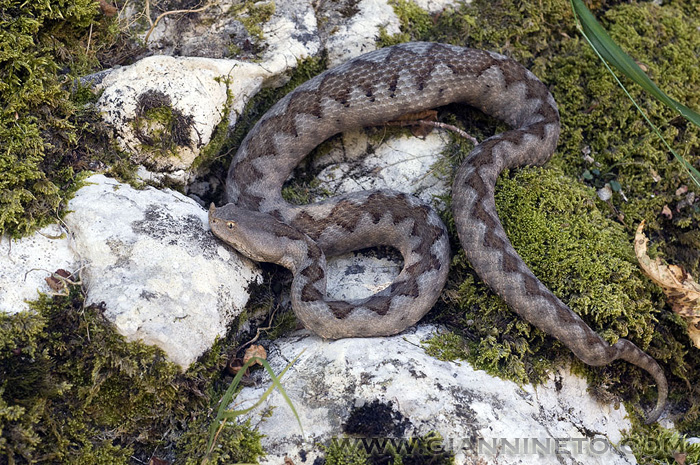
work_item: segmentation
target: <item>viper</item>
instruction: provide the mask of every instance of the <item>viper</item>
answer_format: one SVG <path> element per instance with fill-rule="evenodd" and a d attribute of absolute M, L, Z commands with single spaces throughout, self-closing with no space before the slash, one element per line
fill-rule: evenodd
<path fill-rule="evenodd" d="M 646 420 L 656 422 L 665 407 L 668 388 L 664 372 L 655 360 L 628 340 L 621 338 L 611 346 L 536 278 L 510 244 L 497 214 L 494 197 L 496 179 L 505 168 L 543 164 L 553 155 L 561 129 L 557 104 L 547 88 L 534 74 L 512 59 L 491 52 L 435 43 L 412 42 L 385 48 L 356 57 L 305 82 L 275 104 L 248 133 L 230 165 L 226 183 L 226 204 L 219 208 L 212 205 L 208 216 L 212 232 L 244 255 L 256 261 L 277 263 L 293 272 L 291 298 L 293 311 L 305 326 L 325 339 L 393 335 L 416 323 L 436 302 L 447 278 L 450 259 L 449 241 L 445 227 L 433 209 L 410 195 L 392 191 L 366 191 L 339 196 L 308 205 L 293 205 L 282 199 L 281 187 L 297 164 L 318 144 L 341 131 L 380 124 L 406 114 L 457 102 L 467 104 L 507 123 L 511 129 L 493 136 L 478 144 L 457 169 L 452 188 L 453 215 L 459 239 L 469 261 L 478 276 L 521 317 L 563 343 L 584 363 L 599 367 L 621 358 L 647 371 L 655 380 L 659 394 L 656 406 Z M 381 244 L 396 248 L 405 260 L 401 272 L 387 288 L 369 297 L 353 301 L 333 300 L 326 294 L 326 257 Z"/>

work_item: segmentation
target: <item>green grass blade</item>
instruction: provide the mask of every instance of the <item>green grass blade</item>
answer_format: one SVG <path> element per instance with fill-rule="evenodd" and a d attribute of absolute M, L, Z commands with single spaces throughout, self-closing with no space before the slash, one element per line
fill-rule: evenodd
<path fill-rule="evenodd" d="M 250 360 L 244 364 L 236 375 L 223 395 L 218 407 L 216 419 L 211 423 L 209 430 L 209 437 L 207 450 L 210 450 L 213 445 L 215 438 L 220 427 L 220 423 L 226 410 L 226 408 L 232 401 L 237 388 L 246 371 L 254 362 L 254 360 Z"/>
<path fill-rule="evenodd" d="M 681 164 L 693 182 L 700 187 L 700 172 L 674 150 L 663 137 L 658 129 L 650 120 L 646 114 L 629 93 L 609 65 L 608 62 L 665 104 L 675 109 L 688 120 L 700 127 L 700 116 L 692 110 L 669 97 L 659 89 L 639 67 L 634 60 L 621 49 L 612 39 L 581 0 L 570 0 L 577 17 L 577 26 L 581 32 L 618 84 L 659 138 L 667 148 Z"/>
<path fill-rule="evenodd" d="M 209 430 L 209 437 L 207 451 L 211 451 L 216 440 L 217 435 L 227 421 L 249 412 L 257 407 L 272 393 L 274 389 L 278 389 L 295 416 L 300 427 L 302 437 L 305 437 L 302 424 L 297 412 L 294 406 L 283 387 L 280 380 L 287 371 L 298 359 L 304 351 L 302 351 L 290 362 L 286 366 L 279 375 L 275 375 L 274 372 L 267 361 L 258 357 L 253 357 L 244 364 L 236 375 L 227 389 L 220 402 L 215 420 L 212 423 Z M 240 410 L 227 410 L 228 405 L 233 401 L 234 395 L 246 370 L 255 363 L 260 363 L 265 369 L 271 377 L 272 383 L 254 405 L 248 408 Z"/>
<path fill-rule="evenodd" d="M 301 432 L 303 438 L 305 437 L 302 424 L 299 417 L 297 412 L 293 404 L 286 393 L 279 380 L 284 375 L 287 370 L 301 355 L 305 351 L 302 351 L 285 367 L 278 377 L 275 376 L 273 371 L 267 362 L 263 360 L 262 366 L 267 370 L 272 380 L 273 387 L 276 387 L 287 403 L 292 411 L 299 424 Z"/>
<path fill-rule="evenodd" d="M 582 0 L 572 0 L 573 7 L 578 17 L 585 36 L 597 52 L 607 61 L 659 100 L 668 106 L 675 109 L 683 116 L 700 128 L 700 115 L 689 108 L 673 99 L 662 91 L 658 87 L 641 69 L 634 60 L 617 45 L 587 7 Z"/>

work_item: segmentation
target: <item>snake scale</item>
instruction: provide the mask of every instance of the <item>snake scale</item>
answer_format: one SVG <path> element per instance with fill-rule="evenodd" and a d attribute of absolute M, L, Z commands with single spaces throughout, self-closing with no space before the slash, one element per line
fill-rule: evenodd
<path fill-rule="evenodd" d="M 452 190 L 454 216 L 459 238 L 474 271 L 521 317 L 563 343 L 587 365 L 602 366 L 621 358 L 645 370 L 656 380 L 659 401 L 647 420 L 656 421 L 664 408 L 668 389 L 664 372 L 656 361 L 628 340 L 620 339 L 612 346 L 607 343 L 537 279 L 514 250 L 505 233 L 495 210 L 494 191 L 498 173 L 509 167 L 544 164 L 553 153 L 560 133 L 559 113 L 555 101 L 543 83 L 517 62 L 495 53 L 435 43 L 412 42 L 385 48 L 359 56 L 302 84 L 274 105 L 245 137 L 228 170 L 225 206 L 210 208 L 209 221 L 214 234 L 253 260 L 280 264 L 293 272 L 291 295 L 293 309 L 304 326 L 325 338 L 393 335 L 416 323 L 435 303 L 447 278 L 450 255 L 447 231 L 435 211 L 410 195 L 391 191 L 356 192 L 301 207 L 282 200 L 281 187 L 296 165 L 317 145 L 336 133 L 354 128 L 377 125 L 400 116 L 457 102 L 469 104 L 507 123 L 512 128 L 478 144 L 457 170 Z M 326 294 L 326 257 L 381 244 L 399 249 L 405 262 L 399 275 L 387 288 L 367 298 L 355 301 L 332 300 Z"/>

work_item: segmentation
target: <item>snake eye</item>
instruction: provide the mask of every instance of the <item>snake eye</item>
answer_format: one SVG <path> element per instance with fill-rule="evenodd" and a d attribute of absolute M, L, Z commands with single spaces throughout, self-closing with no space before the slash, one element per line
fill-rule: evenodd
<path fill-rule="evenodd" d="M 234 229 L 235 223 L 233 222 L 227 222 L 227 227 L 229 230 L 233 230 Z"/>

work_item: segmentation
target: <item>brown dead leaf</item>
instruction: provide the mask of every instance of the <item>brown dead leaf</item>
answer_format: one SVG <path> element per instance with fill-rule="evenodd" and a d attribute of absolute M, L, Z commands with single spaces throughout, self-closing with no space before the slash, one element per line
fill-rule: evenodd
<path fill-rule="evenodd" d="M 66 289 L 66 279 L 70 278 L 71 274 L 67 271 L 63 269 L 59 269 L 50 276 L 45 278 L 46 283 L 48 284 L 50 288 L 56 292 Z"/>
<path fill-rule="evenodd" d="M 226 367 L 226 372 L 232 375 L 236 375 L 251 358 L 256 357 L 266 360 L 267 356 L 265 348 L 260 345 L 252 345 L 247 348 L 242 359 L 235 357 L 230 359 Z M 251 366 L 256 364 L 260 364 L 260 362 L 256 360 Z M 246 369 L 245 375 L 248 376 L 248 369 Z"/>
<path fill-rule="evenodd" d="M 662 215 L 668 218 L 668 219 L 672 219 L 673 215 L 672 211 L 667 204 L 663 206 L 661 214 Z"/>
<path fill-rule="evenodd" d="M 685 465 L 686 463 L 687 457 L 687 453 L 673 452 L 673 456 L 677 464 L 681 465 Z"/>
<path fill-rule="evenodd" d="M 226 372 L 231 375 L 235 375 L 240 371 L 244 364 L 241 358 L 231 358 L 227 364 L 226 368 Z"/>
<path fill-rule="evenodd" d="M 651 259 L 647 253 L 648 238 L 643 233 L 644 222 L 643 220 L 636 231 L 635 240 L 635 252 L 640 265 L 647 276 L 661 287 L 673 311 L 683 317 L 688 324 L 688 332 L 689 336 L 697 348 L 700 348 L 700 286 L 689 273 L 679 266 L 666 264 L 661 258 Z"/>
<path fill-rule="evenodd" d="M 102 12 L 105 16 L 110 17 L 114 16 L 118 13 L 118 9 L 110 4 L 105 0 L 98 0 Z"/>
<path fill-rule="evenodd" d="M 251 358 L 256 357 L 266 360 L 267 356 L 266 350 L 263 346 L 259 345 L 251 345 L 245 352 L 243 359 L 244 364 L 248 362 Z M 259 362 L 255 362 L 254 364 L 259 364 Z"/>

